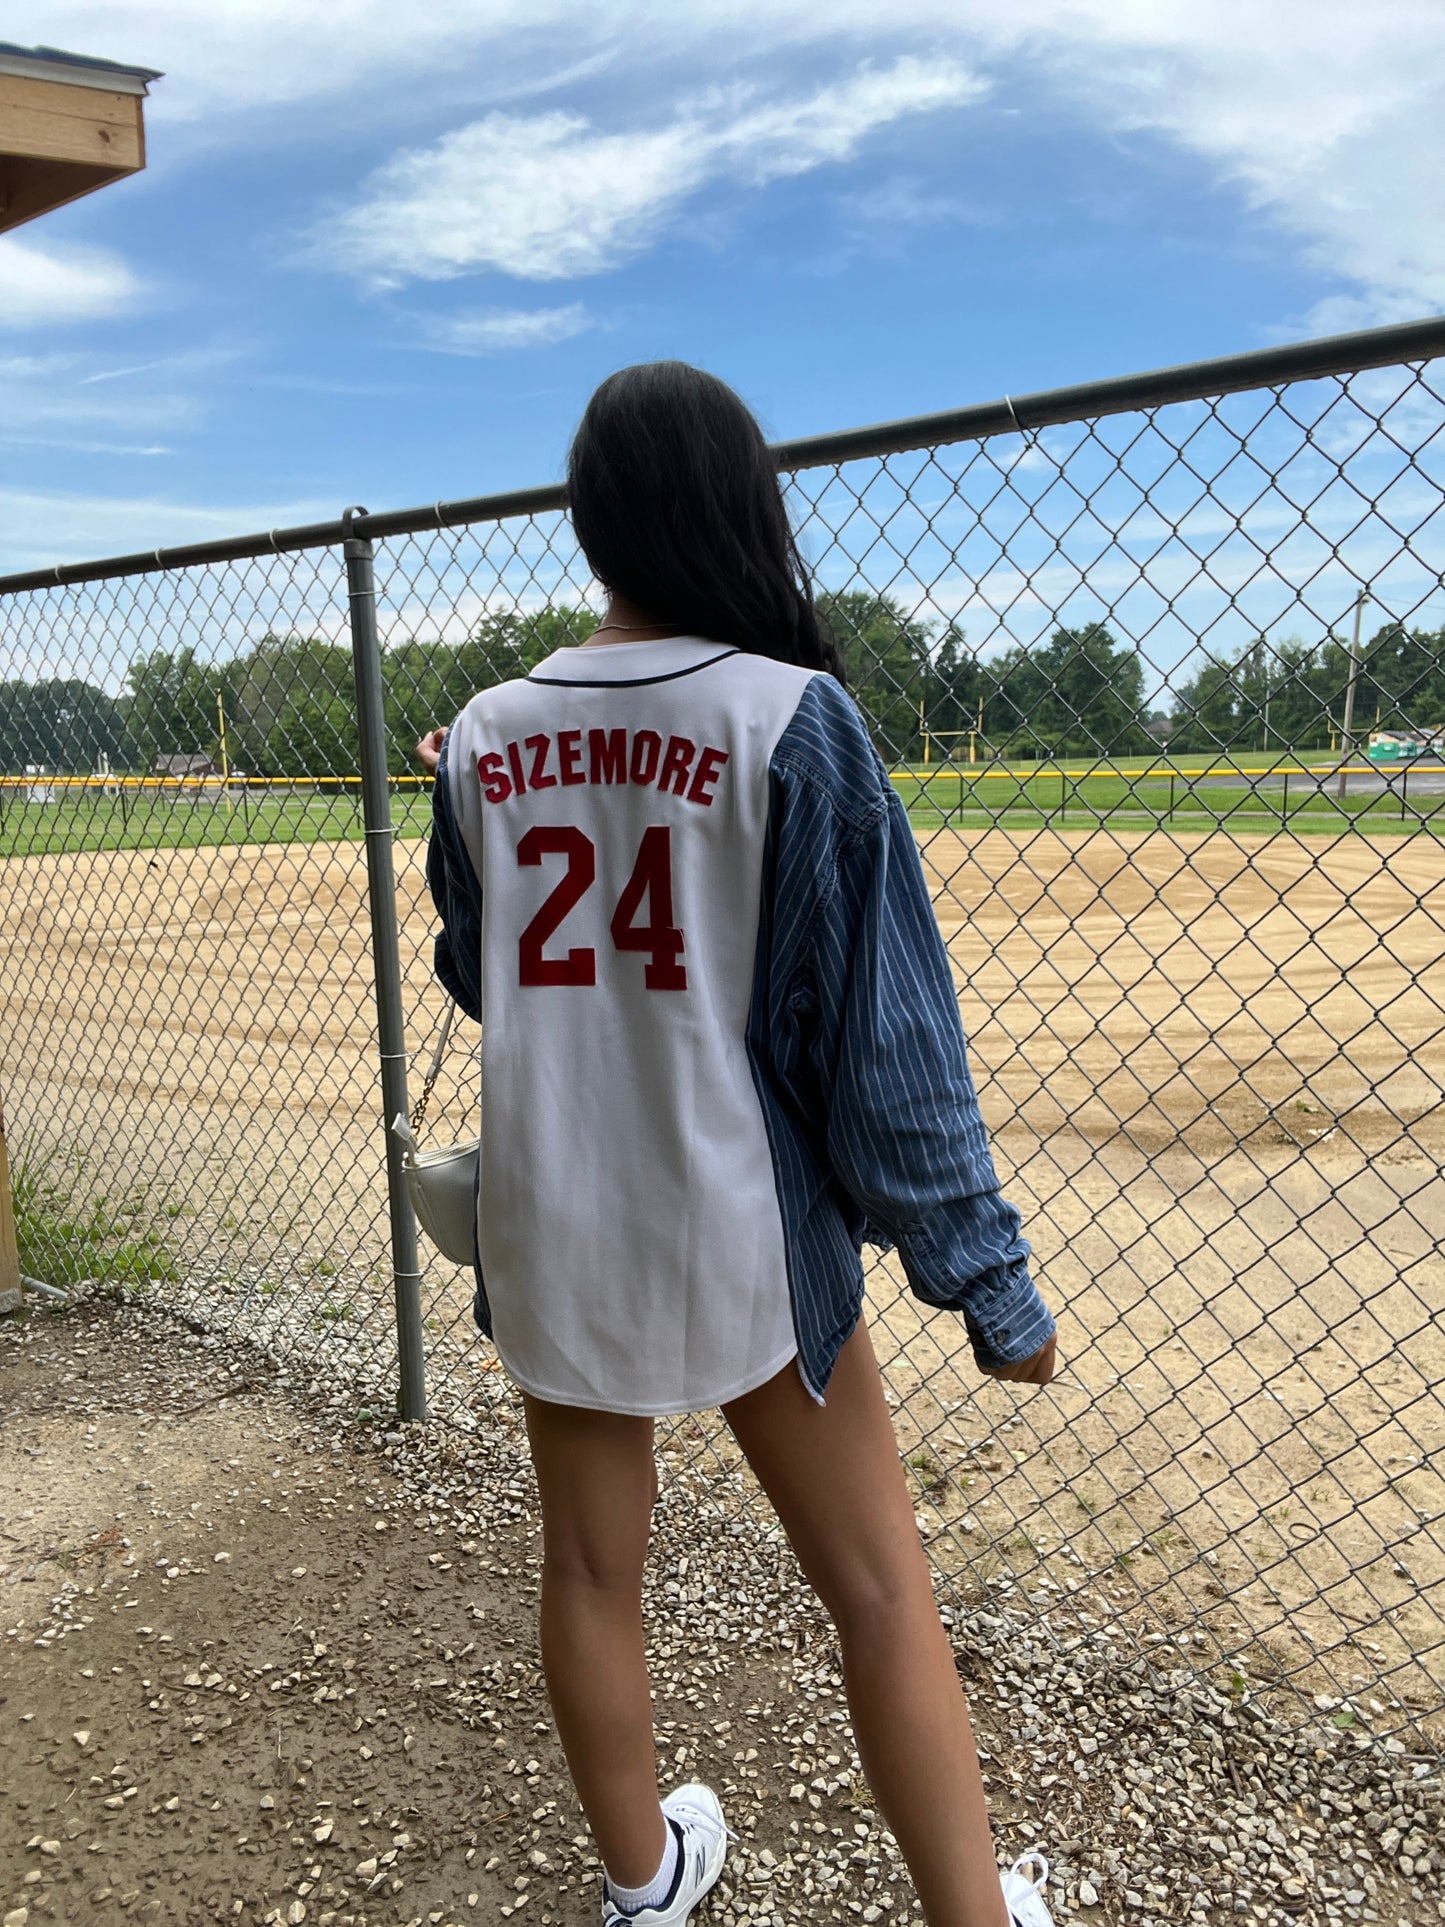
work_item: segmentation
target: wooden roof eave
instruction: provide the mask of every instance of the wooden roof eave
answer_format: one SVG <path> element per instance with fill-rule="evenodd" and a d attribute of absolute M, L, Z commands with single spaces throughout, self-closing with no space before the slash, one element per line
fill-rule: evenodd
<path fill-rule="evenodd" d="M 0 69 L 0 233 L 145 168 L 143 94 L 127 88 L 44 79 Z"/>

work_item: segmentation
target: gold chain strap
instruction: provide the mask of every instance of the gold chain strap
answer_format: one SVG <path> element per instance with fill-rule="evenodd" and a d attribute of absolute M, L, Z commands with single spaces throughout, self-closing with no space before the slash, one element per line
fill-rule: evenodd
<path fill-rule="evenodd" d="M 422 1091 L 411 1113 L 411 1124 L 413 1133 L 418 1139 L 431 1095 L 437 1081 L 444 1056 L 450 1030 L 457 1006 L 453 1001 L 448 1007 L 439 1038 L 424 1083 Z"/>
<path fill-rule="evenodd" d="M 434 1075 L 429 1075 L 425 1081 L 423 1089 L 412 1110 L 411 1119 L 413 1134 L 419 1138 L 430 1096 L 436 1080 Z"/>

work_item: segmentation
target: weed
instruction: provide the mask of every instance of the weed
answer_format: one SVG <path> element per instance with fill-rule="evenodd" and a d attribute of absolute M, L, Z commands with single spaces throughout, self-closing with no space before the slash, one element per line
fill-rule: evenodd
<path fill-rule="evenodd" d="M 987 1586 L 997 1574 L 1002 1564 L 1002 1556 L 996 1543 L 991 1543 L 969 1562 L 981 1585 Z"/>
<path fill-rule="evenodd" d="M 11 1175 L 21 1272 L 63 1290 L 84 1279 L 103 1287 L 142 1287 L 159 1280 L 172 1281 L 178 1276 L 173 1254 L 151 1230 L 130 1225 L 103 1197 L 77 1204 L 67 1196 L 64 1184 L 44 1165 L 22 1158 Z"/>
<path fill-rule="evenodd" d="M 915 1471 L 921 1491 L 928 1496 L 934 1496 L 949 1484 L 949 1473 L 935 1450 L 924 1444 L 908 1455 L 906 1463 Z"/>

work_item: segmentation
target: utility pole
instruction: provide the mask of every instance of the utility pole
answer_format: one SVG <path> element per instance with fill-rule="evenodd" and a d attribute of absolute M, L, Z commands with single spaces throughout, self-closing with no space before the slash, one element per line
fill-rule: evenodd
<path fill-rule="evenodd" d="M 228 812 L 233 807 L 230 789 L 226 728 L 223 706 L 222 692 L 218 690 L 217 695 L 220 753 L 224 791 Z"/>
<path fill-rule="evenodd" d="M 1347 767 L 1353 752 L 1352 732 L 1354 707 L 1359 669 L 1359 649 L 1363 609 L 1368 598 L 1365 590 L 1361 588 L 1356 596 L 1344 715 L 1340 741 L 1341 761 L 1337 790 L 1337 800 L 1344 802 L 1347 791 Z"/>

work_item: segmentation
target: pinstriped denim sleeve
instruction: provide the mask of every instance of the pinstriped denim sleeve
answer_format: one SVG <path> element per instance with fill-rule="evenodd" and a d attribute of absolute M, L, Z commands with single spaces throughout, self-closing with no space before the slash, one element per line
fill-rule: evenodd
<path fill-rule="evenodd" d="M 912 1291 L 923 1302 L 963 1312 L 977 1362 L 984 1368 L 1019 1362 L 1035 1354 L 1055 1331 L 1054 1322 L 1030 1276 L 1019 1214 L 1001 1195 L 970 1071 L 952 974 L 908 818 L 849 699 L 816 685 L 828 768 L 807 752 L 790 754 L 795 824 L 813 843 L 814 907 L 796 959 L 799 1013 L 814 1086 L 826 1111 L 826 1150 L 831 1169 L 869 1222 L 897 1244 Z M 777 874 L 781 893 L 789 871 L 787 809 L 780 824 Z M 824 866 L 817 863 L 820 839 L 832 844 Z"/>
<path fill-rule="evenodd" d="M 462 1009 L 475 1020 L 481 1020 L 481 896 L 479 880 L 458 832 L 452 803 L 448 737 L 444 742 L 433 790 L 433 826 L 427 854 L 427 883 L 443 924 L 434 944 L 434 967 L 436 976 Z"/>

